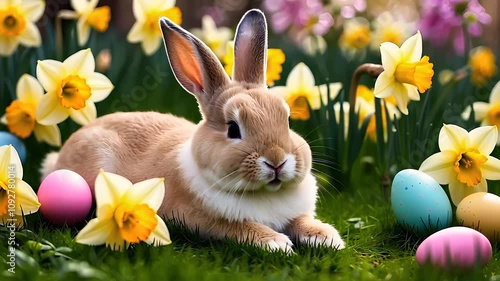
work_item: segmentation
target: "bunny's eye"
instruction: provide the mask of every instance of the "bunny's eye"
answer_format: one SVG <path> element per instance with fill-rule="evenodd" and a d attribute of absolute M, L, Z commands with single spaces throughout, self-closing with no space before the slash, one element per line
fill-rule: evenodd
<path fill-rule="evenodd" d="M 235 121 L 231 121 L 227 123 L 228 125 L 228 130 L 227 134 L 228 138 L 235 139 L 241 139 L 241 135 L 240 130 L 238 125 Z"/>

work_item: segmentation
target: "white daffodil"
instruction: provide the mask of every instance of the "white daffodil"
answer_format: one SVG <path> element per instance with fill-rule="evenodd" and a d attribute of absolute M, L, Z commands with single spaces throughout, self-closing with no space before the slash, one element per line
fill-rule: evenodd
<path fill-rule="evenodd" d="M 109 95 L 113 88 L 111 81 L 102 74 L 94 72 L 95 66 L 95 61 L 90 49 L 84 49 L 72 55 L 62 62 L 51 60 L 47 60 L 39 61 L 37 67 L 37 77 L 40 82 L 47 92 L 41 98 L 36 111 L 36 119 L 40 124 L 47 125 L 51 125 L 59 123 L 63 121 L 69 116 L 77 123 L 81 125 L 87 124 L 95 119 L 97 115 L 94 103 L 101 101 Z"/>
<path fill-rule="evenodd" d="M 111 15 L 110 6 L 104 6 L 96 8 L 99 0 L 71 0 L 70 2 L 74 11 L 66 10 L 60 10 L 59 17 L 67 19 L 77 19 L 77 26 L 78 44 L 81 46 L 85 45 L 90 35 L 91 28 L 93 28 L 99 32 L 105 32 L 108 28 Z"/>
<path fill-rule="evenodd" d="M 374 91 L 375 96 L 379 98 L 383 98 L 395 96 L 399 110 L 406 115 L 408 114 L 407 106 L 410 100 L 420 100 L 419 92 L 422 93 L 431 87 L 433 73 L 433 64 L 429 62 L 429 56 L 422 57 L 422 39 L 419 31 L 417 34 L 411 37 L 404 42 L 400 48 L 393 43 L 389 42 L 382 43 L 380 47 L 382 63 L 384 70 L 379 76 L 376 81 Z"/>
<path fill-rule="evenodd" d="M 126 249 L 132 243 L 138 243 L 142 241 L 155 246 L 166 245 L 171 243 L 169 233 L 165 223 L 156 213 L 163 200 L 165 190 L 163 178 L 156 178 L 147 180 L 133 184 L 124 177 L 101 170 L 96 179 L 95 186 L 95 194 L 97 209 L 97 217 L 93 219 L 80 231 L 76 237 L 76 242 L 91 245 L 98 245 L 105 244 L 114 250 L 119 250 Z"/>
<path fill-rule="evenodd" d="M 17 99 L 12 102 L 6 109 L 6 113 L 0 120 L 2 123 L 7 125 L 9 131 L 21 138 L 27 138 L 33 133 L 38 141 L 44 141 L 54 146 L 61 146 L 61 136 L 60 131 L 57 125 L 43 125 L 38 123 L 35 118 L 36 108 L 40 100 L 44 93 L 43 89 L 39 82 L 33 77 L 27 74 L 23 74 L 19 80 L 16 87 Z"/>
<path fill-rule="evenodd" d="M 483 102 L 473 102 L 472 106 L 474 110 L 474 117 L 476 122 L 481 122 L 481 126 L 494 125 L 500 130 L 500 81 L 494 87 L 490 95 L 489 99 L 489 103 Z M 461 114 L 463 119 L 469 119 L 471 112 L 471 108 L 467 107 L 465 111 Z M 500 145 L 500 137 L 497 142 L 497 145 Z"/>
<path fill-rule="evenodd" d="M 31 186 L 22 180 L 23 174 L 23 168 L 18 154 L 12 145 L 0 146 L 0 224 L 13 224 L 17 226 L 23 226 L 23 215 L 28 215 L 38 211 L 40 204 L 36 195 Z"/>
<path fill-rule="evenodd" d="M 415 32 L 415 25 L 413 22 L 409 22 L 405 19 L 399 19 L 395 17 L 389 12 L 383 12 L 374 20 L 373 25 L 372 39 L 370 43 L 370 48 L 374 50 L 378 50 L 381 44 L 385 42 L 391 42 L 399 46 L 400 45 Z"/>
<path fill-rule="evenodd" d="M 34 23 L 42 17 L 45 7 L 45 2 L 41 0 L 24 1 L 20 0 L 0 0 L 0 55 L 5 56 L 11 55 L 17 48 L 19 44 L 26 46 L 33 47 L 39 46 L 41 43 L 41 39 L 40 32 Z"/>
<path fill-rule="evenodd" d="M 204 42 L 216 55 L 221 61 L 227 50 L 226 46 L 228 42 L 232 40 L 233 36 L 233 30 L 227 27 L 217 27 L 212 17 L 208 15 L 202 16 L 202 24 L 201 28 L 192 28 L 191 33 Z"/>
<path fill-rule="evenodd" d="M 127 36 L 127 40 L 132 43 L 141 43 L 144 51 L 146 55 L 151 55 L 157 51 L 161 44 L 161 40 L 162 34 L 158 23 L 159 17 L 167 17 L 175 23 L 180 25 L 182 21 L 182 14 L 179 8 L 175 6 L 175 0 L 133 0 L 133 11 L 136 21 Z"/>
<path fill-rule="evenodd" d="M 500 160 L 490 155 L 495 147 L 498 137 L 498 132 L 496 126 L 485 126 L 477 128 L 469 132 L 462 128 L 455 125 L 444 125 L 440 131 L 439 138 L 439 144 L 440 152 L 432 155 L 423 162 L 419 169 L 432 177 L 440 184 L 448 184 L 451 198 L 456 207 L 464 197 L 476 192 L 487 192 L 487 184 L 486 179 L 492 180 L 496 180 L 500 179 Z"/>

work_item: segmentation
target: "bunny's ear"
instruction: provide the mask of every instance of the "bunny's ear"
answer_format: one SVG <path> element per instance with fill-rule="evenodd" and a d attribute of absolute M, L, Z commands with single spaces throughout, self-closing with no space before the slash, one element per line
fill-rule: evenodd
<path fill-rule="evenodd" d="M 214 94 L 216 93 L 218 88 L 222 87 L 230 82 L 230 78 L 225 72 L 220 62 L 213 52 L 200 40 L 190 33 L 174 23 L 167 18 L 163 17 L 159 20 L 167 55 L 174 74 L 177 80 L 185 90 L 196 96 L 202 110 L 202 114 L 204 114 L 203 109 L 207 107 Z"/>
<path fill-rule="evenodd" d="M 234 53 L 234 62 L 233 77 L 235 81 L 261 84 L 265 84 L 267 61 L 267 23 L 264 15 L 259 9 L 252 9 L 245 14 L 238 25 L 235 38 Z"/>

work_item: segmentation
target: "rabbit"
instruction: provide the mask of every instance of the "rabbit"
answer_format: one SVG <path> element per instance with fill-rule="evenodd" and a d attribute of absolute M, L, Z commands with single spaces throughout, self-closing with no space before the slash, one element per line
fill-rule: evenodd
<path fill-rule="evenodd" d="M 312 159 L 310 147 L 304 139 L 289 128 L 290 108 L 282 98 L 270 93 L 264 80 L 267 58 L 267 25 L 264 14 L 260 10 L 252 9 L 243 16 L 236 30 L 234 52 L 235 57 L 233 79 L 229 78 L 215 54 L 198 38 L 166 18 L 159 20 L 168 59 L 176 79 L 185 90 L 195 96 L 203 119 L 197 124 L 176 116 L 154 112 L 122 112 L 106 115 L 79 129 L 66 141 L 58 154 L 54 152 L 46 157 L 42 169 L 43 176 L 57 169 L 70 169 L 83 176 L 92 189 L 99 169 L 124 176 L 133 182 L 159 177 L 165 178 L 165 197 L 157 214 L 167 219 L 181 220 L 190 230 L 199 232 L 201 236 L 219 239 L 230 238 L 242 243 L 249 243 L 268 250 L 292 253 L 293 241 L 317 246 L 322 245 L 338 249 L 344 249 L 345 245 L 336 228 L 315 218 L 315 209 L 318 189 L 315 178 L 311 172 Z"/>

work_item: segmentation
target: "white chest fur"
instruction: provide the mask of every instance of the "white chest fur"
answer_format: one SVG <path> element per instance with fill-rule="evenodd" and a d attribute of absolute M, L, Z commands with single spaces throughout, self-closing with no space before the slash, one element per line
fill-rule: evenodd
<path fill-rule="evenodd" d="M 277 231 L 282 231 L 291 220 L 303 214 L 314 213 L 317 196 L 317 191 L 316 180 L 312 174 L 308 174 L 303 181 L 293 186 L 288 186 L 279 191 L 273 192 L 268 191 L 250 192 L 244 194 L 224 192 L 212 187 L 213 183 L 209 181 L 202 176 L 202 172 L 194 160 L 191 150 L 191 141 L 189 141 L 181 147 L 178 157 L 181 172 L 190 190 L 199 200 L 208 213 L 214 216 L 224 218 L 230 221 L 240 221 L 249 220 L 264 224 Z"/>

